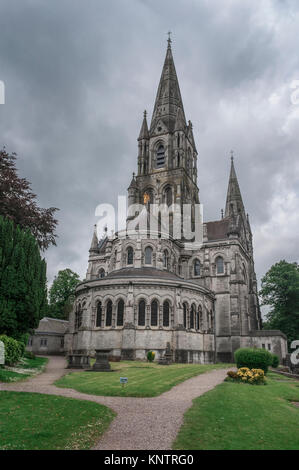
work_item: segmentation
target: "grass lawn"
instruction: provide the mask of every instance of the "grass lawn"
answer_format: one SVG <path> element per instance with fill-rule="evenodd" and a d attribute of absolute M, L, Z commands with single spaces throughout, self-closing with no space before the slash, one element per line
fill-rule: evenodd
<path fill-rule="evenodd" d="M 74 449 L 88 449 L 93 446 L 107 428 L 115 415 L 113 411 L 102 405 L 90 402 L 61 397 L 33 393 L 13 392 L 0 392 L 0 450 L 51 450 Z"/>
<path fill-rule="evenodd" d="M 18 364 L 13 367 L 9 367 L 5 366 L 4 368 L 0 368 L 0 382 L 14 382 L 19 381 L 25 379 L 42 371 L 49 359 L 42 357 L 37 357 L 34 359 L 22 358 Z"/>
<path fill-rule="evenodd" d="M 97 395 L 110 396 L 152 397 L 157 396 L 170 389 L 175 385 L 204 372 L 219 368 L 229 367 L 229 365 L 221 364 L 208 365 L 190 364 L 175 364 L 167 366 L 154 363 L 145 363 L 134 361 L 120 361 L 122 362 L 111 363 L 111 368 L 115 371 L 110 373 L 102 372 L 71 372 L 54 383 L 60 387 L 71 388 L 84 393 Z M 128 377 L 128 384 L 123 387 L 120 383 L 120 377 Z"/>
<path fill-rule="evenodd" d="M 193 405 L 185 414 L 184 421 L 173 447 L 174 449 L 189 450 L 216 450 L 220 449 L 233 450 L 239 449 L 244 450 L 268 450 L 272 449 L 283 450 L 299 449 L 299 408 L 291 404 L 291 400 L 299 402 L 299 382 L 270 372 L 267 376 L 267 385 L 258 386 L 240 383 L 224 382 L 209 392 L 194 400 Z"/>

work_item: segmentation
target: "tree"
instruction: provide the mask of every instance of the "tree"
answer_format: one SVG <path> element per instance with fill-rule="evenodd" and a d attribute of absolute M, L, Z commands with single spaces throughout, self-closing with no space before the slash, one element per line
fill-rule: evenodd
<path fill-rule="evenodd" d="M 23 230 L 12 221 L 0 216 L 0 334 L 4 334 L 19 340 L 27 333 L 38 326 L 39 320 L 45 315 L 47 308 L 46 265 L 45 260 L 41 258 L 39 248 L 37 242 L 28 230 Z"/>
<path fill-rule="evenodd" d="M 299 267 L 297 263 L 288 263 L 284 259 L 271 267 L 262 280 L 260 293 L 262 304 L 270 306 L 270 310 L 266 316 L 266 320 L 265 329 L 279 329 L 287 335 L 289 345 L 294 340 L 299 339 Z"/>
<path fill-rule="evenodd" d="M 49 292 L 49 311 L 48 315 L 52 317 L 63 319 L 68 319 L 70 311 L 71 311 L 74 299 L 76 286 L 80 283 L 79 275 L 71 270 L 72 269 L 67 268 L 59 271 L 57 276 L 55 276 L 54 280 Z"/>
<path fill-rule="evenodd" d="M 42 250 L 47 249 L 50 244 L 56 245 L 55 238 L 55 229 L 58 222 L 54 217 L 55 212 L 59 209 L 53 207 L 46 209 L 38 207 L 36 200 L 36 196 L 31 190 L 30 183 L 24 178 L 19 177 L 15 166 L 16 154 L 8 154 L 3 148 L 0 152 L 0 215 L 8 218 L 23 229 L 29 229 L 32 235 L 34 236 Z"/>

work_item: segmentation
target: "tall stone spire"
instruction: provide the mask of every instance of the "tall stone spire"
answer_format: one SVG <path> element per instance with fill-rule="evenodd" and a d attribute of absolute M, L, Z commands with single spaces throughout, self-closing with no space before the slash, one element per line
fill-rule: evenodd
<path fill-rule="evenodd" d="M 97 227 L 98 226 L 94 225 L 94 230 L 91 245 L 89 251 L 91 253 L 98 253 L 98 246 L 99 244 L 97 234 Z"/>
<path fill-rule="evenodd" d="M 239 185 L 234 166 L 234 159 L 233 152 L 231 152 L 231 167 L 228 187 L 226 203 L 225 216 L 226 217 L 233 215 L 237 216 L 237 214 L 241 213 L 245 216 L 245 211 L 243 202 Z"/>
<path fill-rule="evenodd" d="M 180 108 L 184 123 L 186 124 L 186 119 L 177 76 L 174 63 L 171 46 L 171 40 L 169 37 L 166 55 L 155 102 L 150 129 L 150 134 L 160 133 L 162 129 L 168 132 L 173 132 L 178 112 L 178 108 Z"/>
<path fill-rule="evenodd" d="M 149 133 L 147 121 L 147 115 L 146 111 L 144 111 L 144 115 L 142 124 L 140 132 L 138 139 L 139 142 L 139 140 L 148 139 L 149 137 Z"/>

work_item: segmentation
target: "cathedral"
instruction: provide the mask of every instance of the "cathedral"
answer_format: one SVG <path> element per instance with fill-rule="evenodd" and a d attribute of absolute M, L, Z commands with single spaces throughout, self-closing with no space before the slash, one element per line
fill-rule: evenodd
<path fill-rule="evenodd" d="M 141 230 L 120 230 L 110 237 L 104 236 L 99 240 L 95 229 L 90 248 L 86 279 L 77 286 L 73 311 L 70 316 L 69 329 L 65 337 L 66 351 L 93 354 L 96 349 L 109 349 L 115 358 L 126 360 L 145 360 L 149 351 L 155 351 L 157 360 L 162 360 L 167 350 L 174 362 L 196 363 L 233 362 L 233 352 L 240 347 L 262 347 L 279 355 L 282 361 L 286 354 L 286 337 L 279 331 L 263 330 L 258 298 L 250 223 L 245 210 L 232 156 L 225 208 L 219 221 L 203 222 L 201 243 L 187 243 L 181 230 L 174 232 L 174 215 L 172 207 L 190 206 L 190 226 L 194 228 L 198 214 L 195 207 L 200 204 L 197 182 L 197 152 L 191 121 L 187 122 L 172 53 L 171 40 L 168 39 L 167 51 L 149 127 L 145 111 L 138 139 L 137 169 L 128 188 L 128 208 L 127 227 L 146 227 Z M 169 236 L 164 236 L 164 227 L 159 212 L 156 218 L 156 231 L 148 230 L 151 205 L 168 208 Z M 135 209 L 141 206 L 145 210 L 139 211 Z"/>

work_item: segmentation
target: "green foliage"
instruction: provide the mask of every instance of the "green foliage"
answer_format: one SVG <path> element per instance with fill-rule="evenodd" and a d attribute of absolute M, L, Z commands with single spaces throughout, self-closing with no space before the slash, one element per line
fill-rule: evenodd
<path fill-rule="evenodd" d="M 262 305 L 266 305 L 270 306 L 270 310 L 266 316 L 266 323 L 264 326 L 265 329 L 280 329 L 287 337 L 289 346 L 293 340 L 299 339 L 299 267 L 297 263 L 289 263 L 284 260 L 273 265 L 263 278 L 261 285 L 261 289 L 259 293 L 262 301 Z"/>
<path fill-rule="evenodd" d="M 34 360 L 36 357 L 34 353 L 30 351 L 25 351 L 24 356 L 25 358 L 29 359 Z"/>
<path fill-rule="evenodd" d="M 277 368 L 279 365 L 279 357 L 277 355 L 273 354 L 272 355 L 272 362 L 271 366 L 274 368 Z"/>
<path fill-rule="evenodd" d="M 58 275 L 54 279 L 53 283 L 49 292 L 49 300 L 50 298 L 48 316 L 56 318 L 64 319 L 68 320 L 69 314 L 72 308 L 72 305 L 74 300 L 75 290 L 80 281 L 79 275 L 71 270 L 67 268 L 58 272 Z"/>
<path fill-rule="evenodd" d="M 0 342 L 1 340 L 4 344 L 5 350 L 5 364 L 9 365 L 13 365 L 19 361 L 22 356 L 25 349 L 25 346 L 23 349 L 23 343 L 20 342 L 12 338 L 5 335 L 1 335 L 0 338 Z"/>
<path fill-rule="evenodd" d="M 240 368 L 247 367 L 250 369 L 262 369 L 266 374 L 269 366 L 272 365 L 272 354 L 264 349 L 252 348 L 241 348 L 236 350 L 234 354 L 236 364 L 238 369 Z"/>
<path fill-rule="evenodd" d="M 152 351 L 148 351 L 147 355 L 147 359 L 149 362 L 153 362 L 155 358 L 155 353 Z"/>
<path fill-rule="evenodd" d="M 11 221 L 0 216 L 0 334 L 4 334 L 19 340 L 26 341 L 26 333 L 37 327 L 40 319 L 45 316 L 47 304 L 46 271 L 46 265 L 45 260 L 41 258 L 39 248 L 36 241 L 29 231 L 23 231 Z"/>

